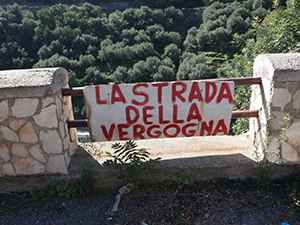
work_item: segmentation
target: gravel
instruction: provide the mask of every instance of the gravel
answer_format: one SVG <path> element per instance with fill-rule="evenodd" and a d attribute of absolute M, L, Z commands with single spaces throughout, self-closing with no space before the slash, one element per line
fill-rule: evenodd
<path fill-rule="evenodd" d="M 0 194 L 0 224 L 7 225 L 48 224 L 46 225 L 63 224 L 99 224 L 103 225 L 108 224 L 114 224 L 111 220 L 110 222 L 111 217 L 107 215 L 107 211 L 113 204 L 117 191 L 98 190 L 98 191 L 87 197 L 85 200 L 81 198 L 61 198 L 55 197 L 48 199 L 46 203 L 39 206 L 37 205 L 23 208 L 22 200 L 20 197 L 10 194 Z"/>
<path fill-rule="evenodd" d="M 30 225 L 34 224 L 53 225 L 57 224 L 61 225 L 94 224 L 108 225 L 129 224 L 138 225 L 171 224 L 204 224 L 221 225 L 225 224 L 248 225 L 274 224 L 279 225 L 284 222 L 290 225 L 300 225 L 299 214 L 298 215 L 290 208 L 291 200 L 280 197 L 276 188 L 272 191 L 264 190 L 251 186 L 245 186 L 236 189 L 233 185 L 219 188 L 221 183 L 217 183 L 210 189 L 191 189 L 187 192 L 181 192 L 170 187 L 168 189 L 160 188 L 158 189 L 149 187 L 142 190 L 137 194 L 132 192 L 122 197 L 117 213 L 113 215 L 110 213 L 115 201 L 118 190 L 97 190 L 88 196 L 85 200 L 80 197 L 69 198 L 61 197 L 50 197 L 45 202 L 37 201 L 33 206 L 31 201 L 24 201 L 29 198 L 28 194 L 0 193 L 0 225 Z"/>

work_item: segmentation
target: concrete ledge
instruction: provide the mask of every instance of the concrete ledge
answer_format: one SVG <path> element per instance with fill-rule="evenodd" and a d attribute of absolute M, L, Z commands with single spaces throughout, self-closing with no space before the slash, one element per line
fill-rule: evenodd
<path fill-rule="evenodd" d="M 254 76 L 259 76 L 263 79 L 267 78 L 271 81 L 273 80 L 277 82 L 287 82 L 300 81 L 299 71 L 300 71 L 300 53 L 278 53 L 276 54 L 262 54 L 256 57 L 254 64 L 255 71 L 254 72 Z"/>
<path fill-rule="evenodd" d="M 241 178 L 254 177 L 256 174 L 255 166 L 256 156 L 255 152 L 256 150 L 246 135 L 242 136 L 216 136 L 164 139 L 160 139 L 140 140 L 136 141 L 138 148 L 146 148 L 150 153 L 151 158 L 161 157 L 161 162 L 149 171 L 149 177 L 146 179 L 170 179 L 175 176 L 179 176 L 183 171 L 187 176 L 201 180 L 208 180 L 222 177 L 235 178 Z M 113 188 L 117 187 L 121 184 L 118 178 L 118 171 L 109 169 L 102 166 L 104 161 L 109 158 L 105 153 L 107 151 L 112 152 L 111 145 L 116 142 L 103 142 L 91 144 L 87 143 L 81 145 L 71 162 L 69 168 L 71 174 L 78 173 L 76 165 L 80 168 L 86 165 L 94 165 L 95 183 L 96 187 L 103 188 Z"/>
<path fill-rule="evenodd" d="M 162 157 L 162 159 L 160 163 L 150 170 L 148 179 L 170 179 L 175 176 L 179 176 L 184 172 L 186 176 L 200 180 L 208 180 L 220 178 L 243 179 L 251 177 L 257 177 L 257 172 L 256 163 L 257 159 L 254 147 L 246 134 L 241 136 L 226 136 L 179 138 L 171 139 L 142 140 L 136 141 L 138 148 L 145 148 L 149 150 L 152 158 Z M 51 175 L 8 177 L 0 178 L 1 185 L 0 192 L 7 191 L 18 191 L 26 189 L 27 186 L 34 185 L 41 188 L 55 179 L 60 180 L 79 178 L 83 168 L 91 168 L 94 174 L 94 180 L 96 188 L 117 188 L 122 184 L 119 179 L 119 171 L 109 168 L 103 166 L 103 162 L 109 158 L 104 152 L 111 151 L 111 145 L 116 142 L 104 142 L 100 143 L 86 143 L 79 146 L 69 165 L 69 175 Z M 281 165 L 275 168 L 274 176 L 279 178 L 293 174 L 296 170 L 300 170 L 298 165 Z"/>
<path fill-rule="evenodd" d="M 170 179 L 175 176 L 179 176 L 184 172 L 186 176 L 200 180 L 210 180 L 220 178 L 243 179 L 251 177 L 257 177 L 257 160 L 261 160 L 262 152 L 257 152 L 255 148 L 247 135 L 239 136 L 213 136 L 184 138 L 140 140 L 136 141 L 138 148 L 144 148 L 148 149 L 152 158 L 162 157 L 161 162 L 154 167 L 149 173 L 148 179 Z M 118 171 L 103 167 L 103 162 L 110 157 L 104 154 L 106 150 L 112 152 L 111 145 L 116 142 L 103 142 L 99 143 L 93 143 L 81 144 L 73 158 L 69 166 L 70 174 L 78 174 L 78 169 L 90 164 L 94 170 L 95 182 L 96 187 L 101 188 L 115 188 L 120 186 L 119 175 Z M 283 177 L 294 173 L 296 165 L 281 165 L 276 169 L 274 177 Z"/>
<path fill-rule="evenodd" d="M 10 70 L 0 71 L 0 99 L 12 98 L 39 97 L 44 96 L 46 92 L 55 93 L 68 83 L 68 74 L 65 68 L 54 67 L 56 68 L 50 68 L 15 70 Z"/>

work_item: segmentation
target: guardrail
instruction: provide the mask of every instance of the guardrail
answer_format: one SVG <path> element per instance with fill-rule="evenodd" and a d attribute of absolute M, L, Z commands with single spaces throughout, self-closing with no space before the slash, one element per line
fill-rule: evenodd
<path fill-rule="evenodd" d="M 261 85 L 261 78 L 259 77 L 243 77 L 241 78 L 230 78 L 214 79 L 214 81 L 233 81 L 235 84 L 235 86 L 255 85 Z M 234 111 L 233 110 L 231 119 L 243 118 L 258 117 L 259 110 L 240 110 L 238 111 Z M 65 96 L 82 96 L 83 94 L 83 87 L 76 87 L 72 88 L 63 88 L 62 91 L 62 95 Z M 83 127 L 87 127 L 88 125 L 86 118 L 81 120 L 72 120 L 68 121 L 68 127 L 70 128 Z"/>

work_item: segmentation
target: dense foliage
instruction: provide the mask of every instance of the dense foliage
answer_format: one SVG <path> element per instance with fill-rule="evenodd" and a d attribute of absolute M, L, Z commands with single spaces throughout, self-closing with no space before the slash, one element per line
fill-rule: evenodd
<path fill-rule="evenodd" d="M 153 8 L 166 8 L 170 6 L 174 6 L 179 8 L 198 7 L 205 6 L 211 4 L 215 1 L 213 0 L 158 0 L 154 1 L 150 0 L 133 0 L 129 1 L 119 0 L 114 0 L 113 2 L 117 3 L 121 2 L 122 3 L 126 2 L 129 6 L 134 7 L 147 6 Z M 21 5 L 22 4 L 26 4 L 39 5 L 43 4 L 48 5 L 52 5 L 60 3 L 71 5 L 71 4 L 75 4 L 77 5 L 82 4 L 82 0 L 2 0 L 1 3 L 6 4 L 12 4 L 17 3 Z M 87 1 L 83 1 L 94 5 L 95 5 L 111 3 L 113 1 L 109 0 L 89 0 Z M 233 0 L 222 0 L 219 2 L 233 2 Z"/>
<path fill-rule="evenodd" d="M 269 53 L 275 53 L 300 52 L 300 9 L 299 1 L 291 0 L 286 7 L 279 5 L 279 1 L 275 3 L 274 7 L 277 7 L 272 12 L 263 19 L 256 17 L 254 18 L 253 29 L 254 37 L 245 40 L 241 35 L 234 35 L 234 39 L 235 43 L 240 45 L 243 47 L 240 54 L 236 54 L 234 57 L 226 67 L 228 69 L 227 76 L 230 77 L 242 77 L 251 76 L 253 71 L 253 63 L 256 56 L 260 54 Z M 239 87 L 235 93 L 236 96 L 234 109 L 237 109 L 245 107 L 250 104 L 250 99 L 251 91 L 250 87 Z M 247 121 L 238 118 L 234 127 L 234 133 L 238 133 L 247 131 L 248 127 Z"/>
<path fill-rule="evenodd" d="M 279 7 L 269 15 L 272 5 L 271 0 L 248 0 L 243 2 L 223 3 L 215 2 L 204 10 L 201 24 L 195 24 L 179 9 L 172 6 L 163 9 L 151 9 L 145 5 L 138 8 L 129 8 L 123 11 L 116 10 L 110 13 L 95 5 L 85 3 L 81 6 L 58 4 L 49 7 L 43 8 L 35 13 L 25 10 L 17 4 L 9 5 L 5 8 L 0 7 L 0 69 L 15 69 L 20 68 L 61 66 L 66 68 L 70 74 L 70 86 L 81 86 L 93 84 L 108 83 L 166 81 L 180 79 L 200 79 L 233 76 L 251 76 L 252 63 L 255 56 L 262 52 L 281 52 L 299 49 L 299 10 L 293 2 L 287 9 Z M 245 107 L 250 94 L 250 90 L 241 88 L 237 90 L 238 97 L 236 102 L 235 109 Z M 75 112 L 75 118 L 84 117 L 84 109 L 82 100 L 74 98 Z"/>
<path fill-rule="evenodd" d="M 236 2 L 229 4 L 227 4 L 216 2 L 205 9 L 202 16 L 203 24 L 198 29 L 194 27 L 190 29 L 184 43 L 185 48 L 191 51 L 215 51 L 229 54 L 233 54 L 239 50 L 236 46 L 231 44 L 233 34 L 241 34 L 241 38 L 247 39 L 253 36 L 253 33 L 251 29 L 252 18 L 256 16 L 263 18 L 269 13 L 270 3 L 266 3 L 264 9 L 262 2 L 258 3 L 258 1 L 246 1 L 242 3 Z"/>

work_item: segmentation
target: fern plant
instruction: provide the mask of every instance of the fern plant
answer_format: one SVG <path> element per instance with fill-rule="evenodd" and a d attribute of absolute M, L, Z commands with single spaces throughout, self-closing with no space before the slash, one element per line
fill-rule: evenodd
<path fill-rule="evenodd" d="M 119 143 L 112 144 L 112 149 L 114 149 L 114 153 L 106 152 L 109 155 L 115 159 L 109 159 L 104 162 L 104 165 L 108 166 L 112 166 L 120 171 L 121 179 L 124 183 L 130 183 L 128 182 L 136 183 L 141 177 L 146 176 L 148 172 L 147 169 L 154 167 L 154 165 L 158 163 L 161 158 L 151 159 L 150 154 L 145 148 L 138 149 L 136 144 L 133 140 L 129 140 L 123 145 Z"/>

